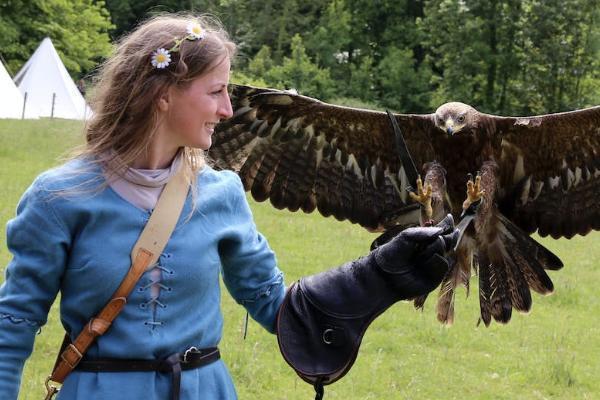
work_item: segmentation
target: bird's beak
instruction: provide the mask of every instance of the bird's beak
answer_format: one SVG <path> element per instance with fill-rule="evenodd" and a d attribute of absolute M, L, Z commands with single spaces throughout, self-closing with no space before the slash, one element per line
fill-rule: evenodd
<path fill-rule="evenodd" d="M 448 119 L 445 123 L 445 128 L 446 132 L 450 135 L 453 135 L 454 131 L 454 123 L 452 119 Z"/>

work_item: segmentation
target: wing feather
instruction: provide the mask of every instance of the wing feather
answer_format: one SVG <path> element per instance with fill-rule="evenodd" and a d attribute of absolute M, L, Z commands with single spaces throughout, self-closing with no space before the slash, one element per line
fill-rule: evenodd
<path fill-rule="evenodd" d="M 237 170 L 246 188 L 258 202 L 269 199 L 276 208 L 311 212 L 316 208 L 324 215 L 354 222 L 373 229 L 402 221 L 408 225 L 416 223 L 413 203 L 402 192 L 409 184 L 396 150 L 395 137 L 386 113 L 331 105 L 311 98 L 273 89 L 262 89 L 232 84 L 233 117 L 218 125 L 209 154 L 215 168 Z M 397 120 L 416 164 L 420 166 L 435 158 L 429 138 L 435 126 L 432 115 L 396 115 Z"/>
<path fill-rule="evenodd" d="M 600 225 L 600 205 L 597 201 L 600 189 L 600 106 L 582 110 L 531 117 L 505 117 L 487 116 L 502 141 L 502 152 L 499 164 L 502 172 L 501 183 L 504 190 L 504 198 L 500 200 L 500 210 L 529 234 L 537 229 L 542 236 L 550 235 L 555 238 L 562 237 L 571 237 L 577 234 L 586 234 Z"/>

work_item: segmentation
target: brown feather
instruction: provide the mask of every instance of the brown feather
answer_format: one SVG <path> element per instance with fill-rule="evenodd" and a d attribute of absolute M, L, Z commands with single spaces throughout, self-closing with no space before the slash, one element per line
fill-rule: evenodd
<path fill-rule="evenodd" d="M 437 305 L 437 316 L 439 321 L 446 324 L 452 324 L 454 320 L 454 305 L 456 289 L 461 283 L 467 290 L 467 297 L 472 266 L 472 259 L 473 255 L 471 249 L 474 243 L 472 239 L 465 237 L 456 252 L 454 257 L 451 261 L 451 265 L 449 270 L 441 284 L 440 293 Z"/>
<path fill-rule="evenodd" d="M 499 249 L 492 248 L 490 252 L 490 276 L 491 298 L 491 311 L 492 315 L 497 322 L 506 323 L 510 321 L 512 314 L 512 305 L 508 287 L 507 273 L 504 265 L 499 264 L 500 258 L 497 252 Z"/>
<path fill-rule="evenodd" d="M 273 147 L 270 152 L 265 153 L 261 163 L 257 170 L 251 189 L 251 192 L 254 198 L 258 201 L 265 201 L 271 194 L 271 187 L 276 174 L 282 152 L 281 147 Z"/>
<path fill-rule="evenodd" d="M 530 233 L 538 229 L 541 236 L 549 235 L 555 238 L 564 237 L 571 237 L 576 234 L 586 235 L 591 229 L 597 229 L 600 219 L 600 206 L 597 201 L 597 196 L 600 192 L 600 172 L 598 150 L 600 146 L 600 106 L 588 109 L 533 117 L 506 117 L 486 116 L 495 123 L 498 134 L 502 139 L 502 154 L 500 158 L 500 166 L 504 173 L 501 184 L 509 196 L 500 207 L 502 211 L 521 228 Z M 528 179 L 529 185 L 524 188 L 519 188 L 519 179 Z M 515 168 L 517 161 L 521 164 L 522 168 Z M 542 187 L 539 191 L 531 189 Z"/>
<path fill-rule="evenodd" d="M 407 208 L 408 215 L 403 211 L 410 203 L 402 189 L 408 185 L 398 175 L 403 165 L 396 153 L 387 151 L 395 148 L 395 141 L 388 117 L 385 113 L 330 105 L 317 100 L 272 89 L 263 89 L 232 85 L 233 118 L 219 124 L 214 135 L 210 155 L 218 169 L 230 168 L 240 172 L 242 179 L 252 180 L 251 184 L 243 182 L 259 202 L 271 197 L 277 208 L 287 208 L 294 211 L 300 208 L 309 212 L 316 208 L 324 215 L 352 221 L 372 229 L 382 225 L 393 225 L 392 215 L 410 225 L 418 222 L 414 220 L 406 221 L 406 216 L 412 218 L 412 208 Z M 396 115 L 405 139 L 418 164 L 433 157 L 428 133 L 436 127 L 430 115 Z M 308 162 L 295 162 L 292 158 L 308 158 Z M 306 177 L 303 173 L 314 169 L 314 175 Z M 268 168 L 277 168 L 277 172 L 267 171 Z"/>
<path fill-rule="evenodd" d="M 424 309 L 424 305 L 428 296 L 429 295 L 423 295 L 413 299 L 413 304 L 416 310 L 422 310 Z"/>
<path fill-rule="evenodd" d="M 478 265 L 479 285 L 480 317 L 486 327 L 490 325 L 492 312 L 491 299 L 492 295 L 491 278 L 491 271 L 490 262 L 486 254 L 478 254 Z"/>

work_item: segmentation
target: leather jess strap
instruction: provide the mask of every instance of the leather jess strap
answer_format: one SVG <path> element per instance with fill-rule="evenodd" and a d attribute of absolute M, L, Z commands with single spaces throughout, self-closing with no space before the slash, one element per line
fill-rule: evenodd
<path fill-rule="evenodd" d="M 167 243 L 177 223 L 187 196 L 189 186 L 182 168 L 171 178 L 163 190 L 149 220 L 132 250 L 131 256 L 132 264 L 125 277 L 108 302 L 100 312 L 86 324 L 75 340 L 71 344 L 67 333 L 65 342 L 51 375 L 46 382 L 46 387 L 48 391 L 47 400 L 59 390 L 48 383 L 51 381 L 62 384 L 67 376 L 79 363 L 90 346 L 97 337 L 105 333 L 126 304 L 128 296 L 146 270 L 153 267 Z"/>

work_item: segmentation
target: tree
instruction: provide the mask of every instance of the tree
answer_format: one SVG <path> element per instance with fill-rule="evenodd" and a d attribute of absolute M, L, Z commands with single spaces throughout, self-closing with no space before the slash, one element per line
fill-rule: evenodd
<path fill-rule="evenodd" d="M 257 78 L 261 78 L 267 75 L 268 72 L 273 66 L 272 52 L 270 47 L 265 45 L 261 47 L 259 51 L 251 61 L 249 62 L 247 70 L 249 74 Z"/>
<path fill-rule="evenodd" d="M 485 41 L 485 19 L 473 12 L 470 6 L 471 2 L 450 0 L 439 0 L 429 2 L 426 7 L 426 17 L 423 22 L 423 26 L 427 33 L 428 60 L 435 75 L 431 78 L 434 89 L 432 96 L 432 109 L 447 101 L 460 101 L 473 104 L 480 108 L 484 101 L 484 90 L 486 82 L 486 61 L 489 57 L 489 50 Z"/>
<path fill-rule="evenodd" d="M 110 18 L 103 1 L 83 0 L 42 0 L 28 1 L 12 0 L 14 1 L 0 3 L 1 10 L 0 19 L 0 48 L 3 56 L 8 62 L 9 68 L 15 74 L 31 55 L 42 39 L 47 36 L 51 38 L 66 67 L 72 75 L 79 75 L 87 72 L 94 68 L 102 58 L 109 54 L 111 48 L 108 31 L 111 27 Z"/>
<path fill-rule="evenodd" d="M 598 81 L 600 29 L 597 22 L 600 13 L 596 0 L 541 1 L 535 0 L 433 0 L 426 3 L 423 25 L 428 39 L 426 43 L 428 61 L 434 73 L 432 80 L 435 89 L 432 99 L 432 107 L 453 99 L 470 103 L 482 111 L 501 114 L 523 114 L 544 113 L 579 108 L 598 103 L 600 96 L 598 92 Z"/>
<path fill-rule="evenodd" d="M 522 85 L 520 95 L 528 100 L 528 107 L 522 111 L 560 111 L 590 105 L 600 100 L 600 93 L 591 91 L 581 82 L 587 77 L 596 73 L 600 67 L 598 56 L 598 48 L 600 37 L 600 29 L 598 25 L 599 10 L 597 0 L 571 0 L 559 1 L 555 0 L 541 1 L 532 0 L 527 2 L 524 15 L 527 22 L 522 26 L 525 39 L 521 44 L 523 52 L 529 56 L 522 65 Z"/>
<path fill-rule="evenodd" d="M 31 6 L 29 2 L 22 0 L 4 1 L 0 2 L 0 54 L 7 65 L 8 70 L 14 75 L 33 52 L 39 41 L 23 40 L 35 34 L 32 22 L 36 17 L 36 8 Z"/>
<path fill-rule="evenodd" d="M 430 99 L 429 84 L 429 74 L 425 67 L 417 69 L 415 67 L 416 61 L 412 49 L 400 49 L 393 47 L 388 47 L 387 53 L 377 67 L 377 73 L 381 90 L 380 100 L 383 105 L 401 112 L 409 113 L 428 112 L 430 111 L 429 103 Z"/>
<path fill-rule="evenodd" d="M 153 15 L 168 12 L 190 11 L 205 12 L 210 12 L 214 13 L 218 9 L 219 3 L 227 0 L 133 0 L 106 0 L 106 8 L 109 10 L 114 26 L 110 33 L 112 38 L 115 39 L 130 31 L 142 21 Z"/>
<path fill-rule="evenodd" d="M 377 97 L 376 88 L 375 76 L 377 72 L 374 66 L 374 61 L 371 56 L 361 57 L 360 64 L 354 63 L 350 65 L 350 70 L 349 81 L 343 93 L 347 96 L 353 97 L 368 102 L 374 102 Z"/>
<path fill-rule="evenodd" d="M 275 87 L 290 89 L 294 89 L 303 94 L 320 98 L 326 99 L 333 94 L 333 83 L 330 77 L 329 70 L 320 68 L 310 60 L 307 54 L 300 35 L 296 34 L 292 39 L 291 49 L 291 57 L 285 57 L 281 65 L 276 65 L 267 72 L 265 77 L 266 81 Z"/>
<path fill-rule="evenodd" d="M 51 37 L 61 55 L 66 68 L 72 73 L 88 72 L 94 68 L 102 58 L 110 53 L 111 47 L 108 31 L 112 26 L 109 13 L 104 7 L 104 1 L 80 0 L 47 0 L 39 2 L 40 8 L 45 16 L 39 24 L 37 28 L 39 32 Z"/>
<path fill-rule="evenodd" d="M 472 104 L 481 111 L 502 114 L 527 114 L 579 108 L 600 102 L 600 10 L 596 0 L 250 0 L 105 0 L 116 27 L 111 34 L 116 37 L 132 29 L 137 23 L 153 14 L 168 11 L 189 11 L 214 14 L 221 20 L 237 45 L 236 76 L 277 86 L 295 87 L 305 93 L 324 98 L 332 96 L 351 97 L 370 104 L 380 104 L 403 111 L 429 111 L 447 101 L 457 100 Z M 37 18 L 40 9 L 23 0 L 0 1 L 0 42 L 2 51 L 26 59 L 33 49 L 20 38 L 40 36 L 31 21 Z M 79 53 L 66 43 L 56 46 L 65 53 Z M 34 0 L 32 4 L 50 3 L 63 4 L 68 0 Z M 99 4 L 93 0 L 75 0 L 74 3 Z M 91 44 L 82 38 L 68 42 L 84 43 Z"/>
<path fill-rule="evenodd" d="M 347 50 L 351 40 L 351 16 L 349 12 L 346 8 L 343 0 L 332 0 L 321 17 L 318 24 L 313 30 L 312 34 L 306 38 L 306 48 L 314 57 L 316 62 L 322 66 L 343 71 L 340 76 L 334 75 L 336 78 L 340 77 L 347 76 L 347 68 L 339 68 L 345 64 L 348 65 L 348 57 Z"/>

